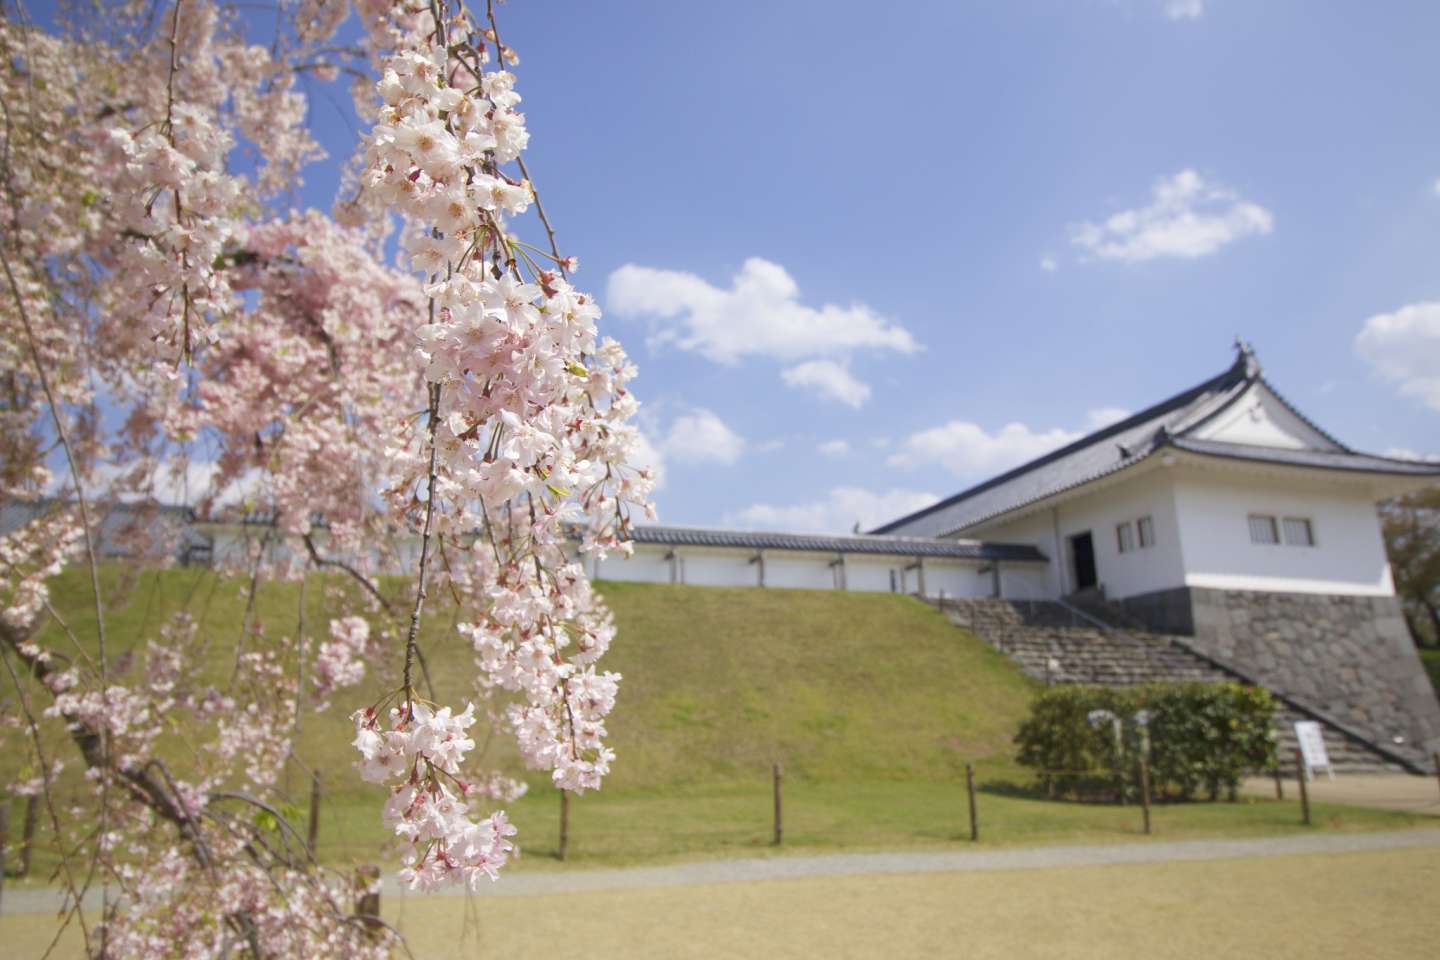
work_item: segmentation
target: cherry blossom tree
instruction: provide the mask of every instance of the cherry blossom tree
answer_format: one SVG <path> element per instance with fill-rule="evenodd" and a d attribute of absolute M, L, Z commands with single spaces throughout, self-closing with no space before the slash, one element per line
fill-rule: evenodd
<path fill-rule="evenodd" d="M 353 714 L 357 776 L 386 788 L 379 816 L 403 850 L 401 879 L 415 889 L 490 882 L 512 856 L 515 831 L 499 808 L 517 784 L 468 764 L 477 723 L 510 731 L 525 762 L 571 792 L 599 788 L 614 758 L 604 728 L 621 678 L 600 666 L 615 627 L 584 575 L 580 558 L 627 550 L 631 510 L 649 511 L 650 475 L 633 467 L 634 369 L 617 343 L 598 334 L 599 305 L 570 282 L 577 260 L 562 253 L 523 159 L 530 138 L 493 2 L 470 10 L 462 0 L 281 0 L 274 25 L 255 37 L 243 10 L 214 0 L 125 0 L 66 4 L 47 28 L 10 0 L 0 21 L 0 268 L 0 497 L 52 505 L 0 539 L 0 644 L 11 691 L 0 714 L 4 750 L 27 754 L 30 775 L 15 790 L 39 795 L 67 896 L 66 914 L 95 956 L 387 957 L 404 944 L 376 918 L 355 916 L 353 880 L 318 866 L 280 812 L 281 782 L 304 713 L 336 704 Z M 138 668 L 119 671 L 108 642 L 97 543 L 106 502 L 155 502 L 157 477 L 201 452 L 212 480 L 194 506 L 218 512 L 226 490 L 244 489 L 243 511 L 265 532 L 231 563 L 250 604 L 266 580 L 299 580 L 324 567 L 353 582 L 315 648 L 247 619 L 228 681 L 202 669 L 213 638 L 183 612 L 142 638 Z M 310 129 L 308 87 L 344 84 L 365 127 L 331 211 L 292 211 L 296 185 L 323 153 Z M 417 674 L 421 620 L 451 603 L 460 636 L 474 648 L 475 693 L 467 703 L 437 704 Z M 95 627 L 73 630 L 50 603 L 50 579 L 68 562 L 86 568 Z M 376 574 L 405 556 L 385 544 L 418 542 L 406 611 L 379 589 Z M 368 665 L 396 682 L 378 703 L 353 702 Z M 97 886 L 106 896 L 100 921 L 88 922 L 80 903 Z M 41 643 L 44 625 L 57 624 L 64 643 Z M 78 767 L 83 790 L 57 789 Z"/>

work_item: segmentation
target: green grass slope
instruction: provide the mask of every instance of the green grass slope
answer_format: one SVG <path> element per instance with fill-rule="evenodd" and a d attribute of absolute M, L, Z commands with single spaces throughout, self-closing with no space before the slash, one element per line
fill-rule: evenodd
<path fill-rule="evenodd" d="M 750 779 L 779 760 L 790 775 L 821 781 L 897 778 L 931 780 L 953 777 L 967 761 L 1008 755 L 1011 736 L 1028 707 L 1031 686 L 1010 662 L 921 602 L 897 595 L 608 583 L 599 586 L 615 614 L 619 635 L 607 662 L 625 678 L 610 728 L 619 759 L 613 779 L 615 787 L 651 787 Z"/>
<path fill-rule="evenodd" d="M 969 761 L 1003 762 L 1029 700 L 1031 686 L 1008 661 L 916 599 L 894 595 L 787 590 L 732 589 L 602 582 L 598 587 L 615 613 L 619 636 L 602 665 L 623 675 L 620 699 L 608 725 L 618 758 L 610 784 L 617 789 L 661 790 L 675 786 L 749 781 L 781 761 L 791 777 L 820 780 L 951 779 Z M 219 683 L 229 674 L 245 605 L 246 582 L 197 570 L 139 571 L 111 565 L 103 573 L 109 651 L 124 673 L 125 651 L 141 649 L 173 612 L 187 609 L 210 637 L 208 673 Z M 372 703 L 393 687 L 402 652 L 397 648 L 387 662 L 374 663 L 360 689 L 341 692 L 331 710 L 302 718 L 301 758 L 360 790 L 357 778 L 350 778 L 349 710 Z M 436 603 L 423 639 L 440 702 L 464 703 L 474 672 L 469 651 L 453 630 L 446 605 Z M 271 640 L 296 636 L 299 618 L 298 584 L 266 584 L 258 594 L 255 611 Z M 95 636 L 88 579 L 74 566 L 55 583 L 54 603 L 78 637 Z M 341 577 L 311 576 L 306 594 L 306 633 L 323 639 L 329 618 L 339 610 L 336 594 L 352 589 Z M 44 630 L 43 641 L 63 652 L 70 643 L 54 623 Z M 492 746 L 493 759 L 504 766 L 513 760 L 502 743 Z"/>
<path fill-rule="evenodd" d="M 1027 778 L 1012 762 L 1012 738 L 1035 689 L 1009 661 L 920 601 L 895 595 L 606 583 L 598 585 L 615 613 L 619 635 L 603 665 L 625 676 L 609 729 L 618 757 L 606 789 L 571 803 L 571 859 L 583 865 L 612 865 L 752 854 L 770 849 L 770 765 L 785 765 L 786 850 L 888 849 L 944 846 L 967 836 L 963 767 L 976 765 L 986 843 L 1104 842 L 1137 837 L 1135 808 L 1049 803 L 1015 795 L 1009 783 Z M 296 764 L 284 784 L 294 822 L 304 825 L 311 767 L 324 777 L 319 855 L 333 864 L 390 861 L 379 816 L 381 789 L 362 783 L 352 766 L 350 710 L 372 704 L 397 686 L 403 652 L 396 647 L 370 664 L 364 684 L 339 696 L 328 711 L 304 714 Z M 185 610 L 202 623 L 208 679 L 222 687 L 231 673 L 245 607 L 246 582 L 200 570 L 152 571 L 112 565 L 102 570 L 112 673 L 121 684 L 138 679 L 134 656 L 174 611 Z M 1166 837 L 1266 834 L 1300 830 L 1293 803 L 1188 805 L 1156 815 Z M 439 701 L 459 705 L 473 695 L 471 653 L 454 631 L 448 607 L 437 603 L 421 636 Z M 558 799 L 545 774 L 529 772 L 530 794 L 508 807 L 528 854 L 520 869 L 546 868 L 555 849 Z M 257 595 L 255 609 L 268 644 L 296 636 L 300 617 L 298 584 L 270 584 Z M 321 639 L 353 586 L 342 577 L 311 575 L 305 594 L 306 634 Z M 95 637 L 88 577 L 77 565 L 54 583 L 53 602 L 79 638 Z M 1316 807 L 1318 821 L 1342 830 L 1410 826 L 1415 819 L 1400 814 Z M 486 764 L 522 774 L 508 737 L 477 734 Z M 62 784 L 73 790 L 81 774 L 72 749 L 53 722 L 47 732 L 47 754 L 68 760 Z M 0 751 L 0 778 L 16 778 L 29 751 Z M 43 641 L 64 653 L 71 643 L 53 622 L 44 629 Z M 398 580 L 384 586 L 407 614 L 409 585 Z M 171 728 L 163 735 L 180 757 L 190 731 Z M 36 878 L 48 876 L 52 858 L 41 849 Z M 48 696 L 28 683 L 27 696 L 39 707 Z"/>

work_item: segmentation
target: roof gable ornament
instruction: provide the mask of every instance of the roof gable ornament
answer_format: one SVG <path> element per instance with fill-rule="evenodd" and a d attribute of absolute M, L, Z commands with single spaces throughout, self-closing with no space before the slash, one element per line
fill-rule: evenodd
<path fill-rule="evenodd" d="M 1247 379 L 1257 378 L 1261 372 L 1261 368 L 1252 346 L 1239 335 L 1235 337 L 1234 346 L 1237 352 L 1237 364 L 1243 364 L 1244 371 Z"/>

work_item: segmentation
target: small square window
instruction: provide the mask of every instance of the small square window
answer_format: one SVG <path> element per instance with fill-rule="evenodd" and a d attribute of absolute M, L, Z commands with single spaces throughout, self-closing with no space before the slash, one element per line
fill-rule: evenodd
<path fill-rule="evenodd" d="M 1155 542 L 1154 536 L 1153 521 L 1151 517 L 1147 516 L 1137 520 L 1136 524 L 1139 544 L 1140 548 L 1147 548 L 1153 546 Z"/>
<path fill-rule="evenodd" d="M 1123 554 L 1134 550 L 1133 529 L 1131 523 L 1127 521 L 1117 525 L 1117 542 L 1119 552 Z"/>
<path fill-rule="evenodd" d="M 1283 531 L 1285 544 L 1293 546 L 1314 546 L 1313 532 L 1310 520 L 1306 518 L 1286 517 L 1283 521 Z"/>
<path fill-rule="evenodd" d="M 1277 524 L 1274 516 L 1266 515 L 1250 515 L 1248 519 L 1249 525 L 1250 539 L 1253 544 L 1272 545 L 1279 543 Z"/>

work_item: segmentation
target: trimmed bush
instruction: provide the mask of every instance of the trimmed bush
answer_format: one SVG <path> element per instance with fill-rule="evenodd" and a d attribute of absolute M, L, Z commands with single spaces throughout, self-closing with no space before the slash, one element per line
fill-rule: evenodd
<path fill-rule="evenodd" d="M 1020 763 L 1034 770 L 1050 796 L 1067 796 L 1077 799 L 1117 798 L 1122 790 L 1132 797 L 1143 738 L 1148 737 L 1152 795 L 1158 799 L 1190 799 L 1203 789 L 1213 801 L 1222 789 L 1233 790 L 1247 771 L 1272 768 L 1276 759 L 1272 727 L 1275 705 L 1268 691 L 1236 683 L 1165 683 L 1123 688 L 1066 685 L 1048 689 L 1036 699 L 1017 736 Z M 1088 717 L 1096 710 L 1108 711 L 1122 719 L 1123 735 L 1118 750 L 1110 722 L 1092 725 Z M 1148 726 L 1142 727 L 1134 718 L 1141 711 L 1148 713 Z"/>

